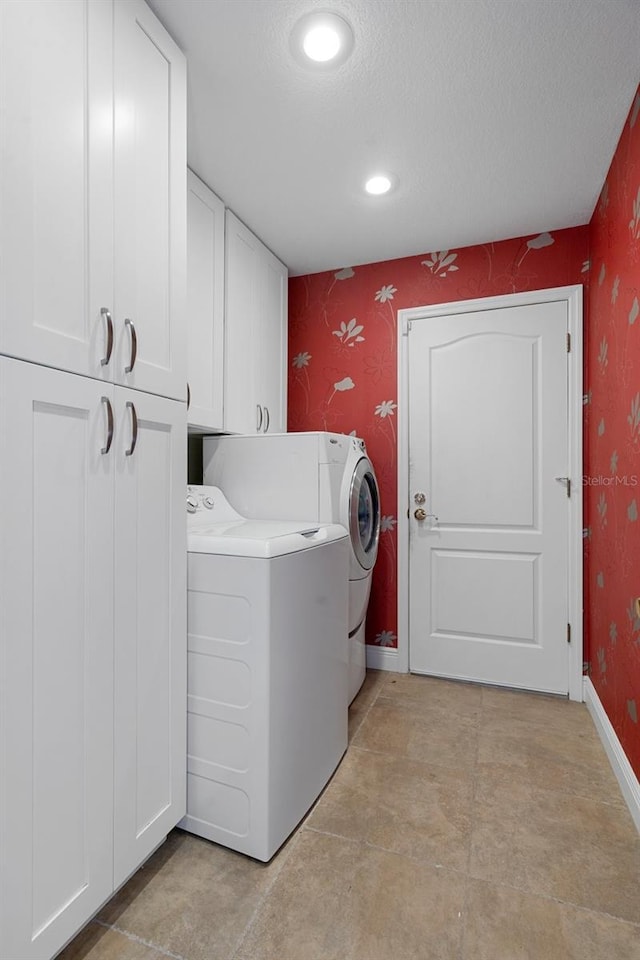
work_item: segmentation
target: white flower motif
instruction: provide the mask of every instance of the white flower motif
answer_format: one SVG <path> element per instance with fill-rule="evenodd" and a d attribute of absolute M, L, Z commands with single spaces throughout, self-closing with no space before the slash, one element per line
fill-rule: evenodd
<path fill-rule="evenodd" d="M 631 233 L 632 239 L 638 239 L 640 236 L 640 186 L 633 204 L 633 216 L 629 223 L 629 229 Z"/>
<path fill-rule="evenodd" d="M 603 372 L 608 363 L 608 344 L 605 336 L 603 338 L 600 344 L 598 359 L 599 364 L 602 372 Z"/>
<path fill-rule="evenodd" d="M 610 469 L 612 474 L 617 473 L 618 465 L 618 454 L 616 450 L 614 450 L 611 456 L 610 463 Z"/>
<path fill-rule="evenodd" d="M 364 329 L 363 325 L 358 325 L 356 318 L 352 318 L 347 325 L 342 321 L 340 325 L 340 329 L 332 331 L 332 334 L 340 339 L 342 343 L 347 343 L 351 338 L 354 342 L 347 344 L 352 348 L 356 342 L 362 342 L 365 338 L 359 335 Z"/>
<path fill-rule="evenodd" d="M 633 325 L 640 314 L 640 304 L 637 297 L 635 297 L 630 310 L 628 317 L 628 321 L 630 325 Z"/>
<path fill-rule="evenodd" d="M 356 274 L 352 267 L 346 267 L 334 273 L 335 279 L 340 281 L 352 278 Z"/>
<path fill-rule="evenodd" d="M 434 275 L 443 278 L 450 272 L 456 271 L 460 268 L 452 262 L 458 258 L 456 253 L 449 254 L 448 250 L 438 252 L 432 252 L 428 254 L 429 259 L 421 261 L 421 265 L 426 265 Z"/>
<path fill-rule="evenodd" d="M 296 355 L 292 360 L 292 364 L 296 369 L 300 369 L 309 365 L 309 362 L 312 356 L 307 352 L 301 352 Z"/>
<path fill-rule="evenodd" d="M 390 400 L 388 401 L 384 401 L 378 405 L 375 409 L 375 415 L 384 418 L 388 416 L 392 416 L 398 405 L 394 402 Z"/>
<path fill-rule="evenodd" d="M 589 272 L 591 264 L 589 259 L 586 260 L 582 262 L 581 273 L 585 273 Z"/>
<path fill-rule="evenodd" d="M 640 391 L 633 399 L 631 405 L 631 411 L 627 418 L 631 430 L 632 438 L 637 434 L 640 438 Z"/>
<path fill-rule="evenodd" d="M 376 635 L 374 642 L 384 647 L 394 647 L 397 637 L 391 630 L 384 630 Z"/>
<path fill-rule="evenodd" d="M 614 304 L 616 303 L 618 297 L 620 281 L 620 277 L 616 276 L 613 282 L 611 296 L 611 303 Z"/>
<path fill-rule="evenodd" d="M 347 377 L 342 380 L 334 384 L 334 391 L 345 391 L 353 389 L 355 387 L 355 383 L 353 381 L 350 377 Z"/>
<path fill-rule="evenodd" d="M 603 491 L 600 495 L 597 505 L 597 509 L 600 520 L 602 525 L 605 526 L 607 523 L 607 502 L 605 493 Z"/>
<path fill-rule="evenodd" d="M 397 290 L 392 284 L 382 286 L 380 290 L 375 294 L 375 300 L 381 302 L 379 303 L 384 303 L 392 299 Z"/>
<path fill-rule="evenodd" d="M 382 516 L 380 524 L 380 533 L 391 531 L 393 530 L 398 521 L 392 516 Z"/>
<path fill-rule="evenodd" d="M 598 285 L 602 287 L 606 274 L 606 267 L 604 261 L 601 265 L 600 271 L 598 277 Z"/>
<path fill-rule="evenodd" d="M 540 249 L 551 245 L 554 243 L 554 239 L 550 233 L 544 232 L 531 239 L 527 243 L 527 247 L 530 249 Z"/>

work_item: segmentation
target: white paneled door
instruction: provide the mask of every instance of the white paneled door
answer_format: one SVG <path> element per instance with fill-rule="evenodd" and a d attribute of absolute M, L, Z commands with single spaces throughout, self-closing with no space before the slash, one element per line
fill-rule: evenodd
<path fill-rule="evenodd" d="M 185 404 L 132 390 L 115 388 L 115 752 L 115 805 L 114 884 L 115 888 L 148 856 L 184 814 L 186 806 L 186 653 L 186 527 L 183 510 L 186 481 Z"/>
<path fill-rule="evenodd" d="M 114 379 L 122 385 L 180 399 L 186 399 L 186 68 L 183 55 L 143 0 L 114 0 L 114 72 L 115 316 L 116 338 Z"/>
<path fill-rule="evenodd" d="M 565 300 L 411 320 L 408 333 L 409 377 L 409 585 L 410 669 L 415 672 L 564 694 L 569 689 L 568 612 L 568 442 L 568 308 Z"/>
<path fill-rule="evenodd" d="M 0 901 L 0 956 L 9 960 L 42 960 L 53 956 L 112 892 L 113 780 L 113 458 L 110 447 L 109 414 L 114 388 L 90 379 L 7 358 L 0 358 L 0 839 L 3 885 Z"/>
<path fill-rule="evenodd" d="M 112 3 L 108 0 L 51 2 L 47 0 L 4 0 L 0 4 L 0 244 L 3 266 L 0 275 L 0 353 L 107 380 L 111 377 L 108 329 L 113 308 L 112 79 L 113 70 Z"/>
<path fill-rule="evenodd" d="M 190 390 L 188 416 L 188 423 L 201 429 L 221 430 L 223 426 L 224 379 L 224 318 L 225 302 L 224 279 L 225 209 L 223 203 L 190 169 L 187 173 L 187 320 L 188 330 L 187 377 Z"/>

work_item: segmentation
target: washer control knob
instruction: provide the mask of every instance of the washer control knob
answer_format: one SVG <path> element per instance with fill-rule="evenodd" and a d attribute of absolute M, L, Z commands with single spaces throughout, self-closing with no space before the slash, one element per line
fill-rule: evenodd
<path fill-rule="evenodd" d="M 203 506 L 210 510 L 214 508 L 214 501 L 213 497 L 209 496 L 205 496 L 202 500 Z"/>
<path fill-rule="evenodd" d="M 187 513 L 194 514 L 197 510 L 198 506 L 198 502 L 196 497 L 192 495 L 187 495 Z"/>

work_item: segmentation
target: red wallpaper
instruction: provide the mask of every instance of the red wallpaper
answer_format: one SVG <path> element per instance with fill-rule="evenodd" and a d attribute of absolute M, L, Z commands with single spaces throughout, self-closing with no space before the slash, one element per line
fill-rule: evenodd
<path fill-rule="evenodd" d="M 367 642 L 386 646 L 397 647 L 397 601 L 396 576 L 397 374 L 396 313 L 398 309 L 580 283 L 587 279 L 588 230 L 587 226 L 449 251 L 436 252 L 290 279 L 289 288 L 289 430 L 327 430 L 345 433 L 354 432 L 365 440 L 380 483 L 383 518 L 379 557 L 375 569 L 367 625 Z"/>
<path fill-rule="evenodd" d="M 640 593 L 640 89 L 622 134 L 590 226 L 591 269 L 587 371 L 589 402 L 585 408 L 587 448 L 586 465 L 585 512 L 589 519 L 587 586 L 590 598 L 586 618 L 591 639 L 593 683 L 636 774 L 640 777 L 640 617 L 635 613 L 634 600 Z"/>

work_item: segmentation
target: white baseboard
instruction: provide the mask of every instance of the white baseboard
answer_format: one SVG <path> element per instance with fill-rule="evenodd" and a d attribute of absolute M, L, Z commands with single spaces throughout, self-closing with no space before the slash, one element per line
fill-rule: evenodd
<path fill-rule="evenodd" d="M 613 727 L 604 709 L 593 684 L 589 677 L 585 677 L 583 682 L 584 690 L 584 700 L 593 720 L 610 762 L 621 788 L 623 796 L 638 830 L 640 833 L 640 784 L 632 768 Z"/>
<path fill-rule="evenodd" d="M 400 672 L 398 649 L 367 644 L 366 647 L 366 664 L 368 668 L 396 672 Z"/>

